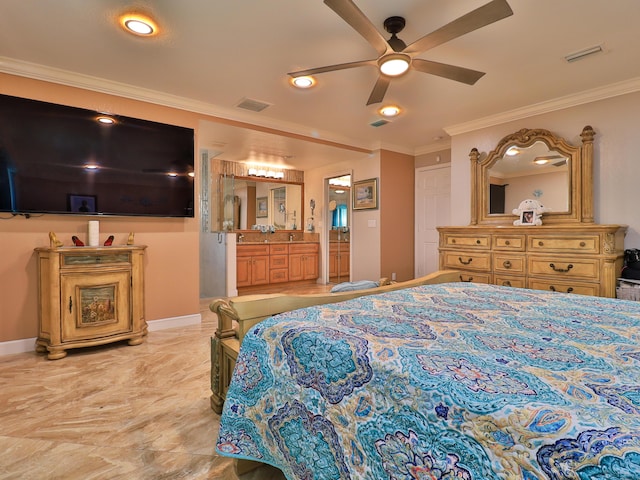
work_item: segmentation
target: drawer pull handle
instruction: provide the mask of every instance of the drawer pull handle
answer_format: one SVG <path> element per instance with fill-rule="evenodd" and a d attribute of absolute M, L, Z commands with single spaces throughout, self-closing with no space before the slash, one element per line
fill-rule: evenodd
<path fill-rule="evenodd" d="M 510 245 L 510 241 L 508 240 L 506 240 L 505 243 L 505 245 L 509 246 Z"/>
<path fill-rule="evenodd" d="M 587 244 L 583 241 L 584 242 L 580 242 L 580 246 L 583 247 L 587 246 L 585 245 Z"/>
<path fill-rule="evenodd" d="M 574 289 L 572 288 L 574 287 L 568 287 L 566 291 L 566 293 L 572 293 Z M 550 290 L 555 292 L 557 291 L 556 289 L 552 284 L 549 288 Z"/>
<path fill-rule="evenodd" d="M 544 242 L 540 241 L 539 240 L 538 245 L 542 247 L 544 244 Z"/>
<path fill-rule="evenodd" d="M 477 239 L 476 242 L 476 244 L 480 245 L 481 243 L 480 239 Z"/>
<path fill-rule="evenodd" d="M 469 283 L 472 282 L 473 278 L 471 275 L 468 279 L 469 280 L 464 280 L 461 274 L 460 276 L 460 281 L 463 282 Z"/>
<path fill-rule="evenodd" d="M 512 265 L 510 261 L 508 260 L 504 261 L 503 264 L 504 268 L 508 269 L 512 267 Z"/>
<path fill-rule="evenodd" d="M 71 315 L 72 311 L 72 298 L 70 295 L 69 300 L 69 312 Z"/>
<path fill-rule="evenodd" d="M 456 239 L 451 239 L 451 243 L 455 244 L 456 243 Z"/>
<path fill-rule="evenodd" d="M 573 265 L 572 264 L 568 264 L 567 268 L 565 269 L 555 267 L 555 266 L 552 262 L 551 264 L 550 262 L 549 267 L 556 272 L 563 273 L 569 272 L 573 267 Z"/>
<path fill-rule="evenodd" d="M 469 261 L 463 261 L 461 256 L 460 258 L 459 256 L 459 262 L 464 265 L 469 265 L 472 261 L 473 258 L 471 257 L 467 260 Z"/>
<path fill-rule="evenodd" d="M 506 286 L 511 287 L 512 286 L 511 282 L 507 280 L 508 281 L 504 281 L 503 284 L 503 286 Z"/>

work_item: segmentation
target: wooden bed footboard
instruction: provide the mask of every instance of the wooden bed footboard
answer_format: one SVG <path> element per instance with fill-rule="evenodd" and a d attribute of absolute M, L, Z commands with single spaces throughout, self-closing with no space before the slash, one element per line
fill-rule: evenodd
<path fill-rule="evenodd" d="M 210 305 L 210 309 L 217 315 L 218 323 L 211 345 L 211 408 L 220 415 L 243 337 L 250 328 L 267 317 L 284 312 L 315 305 L 334 303 L 363 296 L 391 291 L 423 285 L 461 281 L 460 272 L 452 270 L 434 272 L 426 276 L 407 281 L 388 284 L 374 288 L 347 292 L 298 295 L 276 294 L 258 294 L 216 299 Z"/>

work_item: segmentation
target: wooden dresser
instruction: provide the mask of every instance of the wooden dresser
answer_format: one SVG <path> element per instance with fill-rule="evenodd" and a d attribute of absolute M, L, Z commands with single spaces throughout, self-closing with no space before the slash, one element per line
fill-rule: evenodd
<path fill-rule="evenodd" d="M 501 139 L 493 150 L 484 155 L 473 147 L 469 155 L 471 171 L 471 220 L 469 226 L 439 227 L 439 269 L 456 269 L 462 271 L 461 280 L 516 287 L 608 297 L 616 297 L 616 282 L 623 268 L 625 225 L 599 225 L 594 222 L 593 195 L 593 145 L 596 132 L 587 124 L 580 134 L 581 142 L 575 145 L 545 129 L 522 129 Z M 522 225 L 523 216 L 514 224 L 519 214 L 530 213 L 535 221 Z M 502 192 L 501 198 L 494 198 L 496 185 Z M 543 207 L 542 211 L 528 209 Z"/>
<path fill-rule="evenodd" d="M 615 297 L 617 280 L 623 265 L 624 239 L 626 227 L 617 225 L 577 224 L 573 225 L 527 226 L 485 226 L 439 227 L 440 251 L 440 269 L 454 269 L 462 271 L 460 280 L 542 290 L 548 290 L 607 297 Z"/>

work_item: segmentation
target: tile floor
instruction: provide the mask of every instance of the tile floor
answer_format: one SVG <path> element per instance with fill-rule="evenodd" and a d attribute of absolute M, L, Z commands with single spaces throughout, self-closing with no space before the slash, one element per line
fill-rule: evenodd
<path fill-rule="evenodd" d="M 265 466 L 238 477 L 233 460 L 217 455 L 214 450 L 219 418 L 209 407 L 210 340 L 215 328 L 215 317 L 208 309 L 209 300 L 201 301 L 202 324 L 151 332 L 142 345 L 130 346 L 125 342 L 104 346 L 73 350 L 63 359 L 51 361 L 34 352 L 0 357 L 0 480 L 102 480 L 106 479 L 149 480 L 169 479 L 284 480 L 280 470 Z M 323 286 L 302 289 L 300 293 L 328 290 Z"/>

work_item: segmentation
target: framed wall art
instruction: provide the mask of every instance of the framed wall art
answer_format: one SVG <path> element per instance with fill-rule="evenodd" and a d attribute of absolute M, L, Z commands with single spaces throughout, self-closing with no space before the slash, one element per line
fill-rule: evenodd
<path fill-rule="evenodd" d="M 353 194 L 353 210 L 376 209 L 378 208 L 378 179 L 376 178 L 369 179 L 355 182 L 354 181 L 352 190 Z"/>
<path fill-rule="evenodd" d="M 268 217 L 268 199 L 265 195 L 265 197 L 257 197 L 256 200 L 256 217 L 259 218 L 264 218 Z"/>

